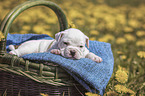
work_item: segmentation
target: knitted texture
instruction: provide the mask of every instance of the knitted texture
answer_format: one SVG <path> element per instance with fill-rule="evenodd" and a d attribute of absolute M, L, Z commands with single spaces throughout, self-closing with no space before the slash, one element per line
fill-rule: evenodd
<path fill-rule="evenodd" d="M 74 60 L 65 58 L 61 56 L 46 52 L 44 53 L 36 53 L 28 54 L 21 57 L 25 58 L 23 59 L 36 60 L 48 61 L 56 63 L 65 70 L 86 89 L 91 92 L 95 93 L 95 92 L 101 95 L 103 95 L 106 87 L 111 76 L 113 72 L 114 59 L 113 56 L 111 49 L 111 45 L 108 43 L 101 42 L 95 41 L 89 41 L 90 46 L 89 50 L 99 56 L 103 59 L 103 62 L 99 63 L 97 63 L 87 58 L 83 58 L 79 60 Z M 7 51 L 9 51 L 8 49 L 8 45 L 12 44 L 14 45 L 18 45 L 28 40 L 48 39 L 53 39 L 47 35 L 28 34 L 8 34 L 7 39 Z"/>

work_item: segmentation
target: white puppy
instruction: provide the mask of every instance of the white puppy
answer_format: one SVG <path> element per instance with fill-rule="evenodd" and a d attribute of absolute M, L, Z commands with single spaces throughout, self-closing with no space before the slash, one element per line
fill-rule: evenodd
<path fill-rule="evenodd" d="M 53 40 L 33 40 L 27 41 L 23 43 L 16 49 L 15 49 L 13 45 L 9 45 L 9 49 L 13 51 L 8 52 L 11 54 L 17 55 L 18 57 L 22 56 L 26 54 L 35 53 L 46 52 L 50 52 L 54 54 L 62 55 L 64 57 L 74 59 L 87 58 L 91 59 L 96 62 L 102 62 L 102 59 L 98 56 L 88 50 L 85 46 L 85 43 L 89 49 L 89 38 L 85 35 L 79 30 L 77 29 L 71 28 L 60 32 L 56 34 L 55 35 L 55 39 Z"/>

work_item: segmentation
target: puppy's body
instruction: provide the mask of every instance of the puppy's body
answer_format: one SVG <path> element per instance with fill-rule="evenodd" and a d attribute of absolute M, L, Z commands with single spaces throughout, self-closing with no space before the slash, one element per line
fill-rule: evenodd
<path fill-rule="evenodd" d="M 87 58 L 91 59 L 96 62 L 102 62 L 102 59 L 93 53 L 89 52 L 89 50 L 85 47 L 85 43 L 89 48 L 89 38 L 80 31 L 81 30 L 71 28 L 64 31 L 60 32 L 55 35 L 55 39 L 53 40 L 32 40 L 22 43 L 16 50 L 13 45 L 8 46 L 10 47 L 8 48 L 12 50 L 11 52 L 10 50 L 10 54 L 14 54 L 20 57 L 26 54 L 34 53 L 49 52 L 56 54 L 62 55 L 64 57 L 74 59 Z"/>
<path fill-rule="evenodd" d="M 17 55 L 19 57 L 20 57 L 26 54 L 35 53 L 47 52 L 49 47 L 50 47 L 52 42 L 56 40 L 32 40 L 25 42 L 20 45 L 16 50 L 13 45 L 9 45 L 9 49 L 13 51 L 10 51 L 10 53 Z"/>

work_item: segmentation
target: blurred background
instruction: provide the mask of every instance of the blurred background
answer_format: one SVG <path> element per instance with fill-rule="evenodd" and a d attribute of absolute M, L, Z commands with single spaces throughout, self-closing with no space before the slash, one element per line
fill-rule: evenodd
<path fill-rule="evenodd" d="M 88 36 L 90 37 L 90 40 L 94 40 L 111 43 L 115 61 L 114 62 L 114 71 L 112 76 L 109 82 L 105 92 L 105 96 L 145 96 L 145 39 L 145 0 L 48 0 L 54 2 L 60 6 L 63 10 L 66 15 L 69 22 L 69 26 L 77 28 L 84 32 Z M 44 7 L 38 6 L 29 9 L 20 14 L 12 24 L 10 31 L 11 34 L 19 33 L 20 34 L 34 33 L 35 34 L 48 34 L 54 38 L 54 34 L 59 31 L 59 26 L 57 18 L 54 12 L 48 8 Z M 11 9 L 28 0 L 0 0 L 0 23 Z M 86 93 L 86 95 L 91 96 L 99 96 L 96 94 Z"/>

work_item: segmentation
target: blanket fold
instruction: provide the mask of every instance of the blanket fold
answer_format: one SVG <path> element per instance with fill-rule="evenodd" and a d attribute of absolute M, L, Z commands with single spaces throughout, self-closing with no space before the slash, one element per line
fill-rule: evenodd
<path fill-rule="evenodd" d="M 51 62 L 57 63 L 59 65 L 65 70 L 76 80 L 86 89 L 91 92 L 96 92 L 101 95 L 103 95 L 106 87 L 111 76 L 113 72 L 114 59 L 113 56 L 111 49 L 111 45 L 108 43 L 101 42 L 95 41 L 89 41 L 90 45 L 90 46 L 89 50 L 99 56 L 103 59 L 103 62 L 99 63 L 97 63 L 87 58 L 83 58 L 79 60 L 74 60 L 65 58 L 59 55 L 52 54 L 47 52 L 43 53 L 35 53 L 29 54 L 22 56 L 22 58 L 32 60 L 40 60 L 48 62 L 48 61 Z M 54 39 L 47 35 L 29 34 L 8 34 L 7 39 L 7 45 L 6 47 L 9 52 L 8 45 L 12 44 L 14 45 L 18 45 L 24 42 L 29 40 L 48 39 Z"/>

